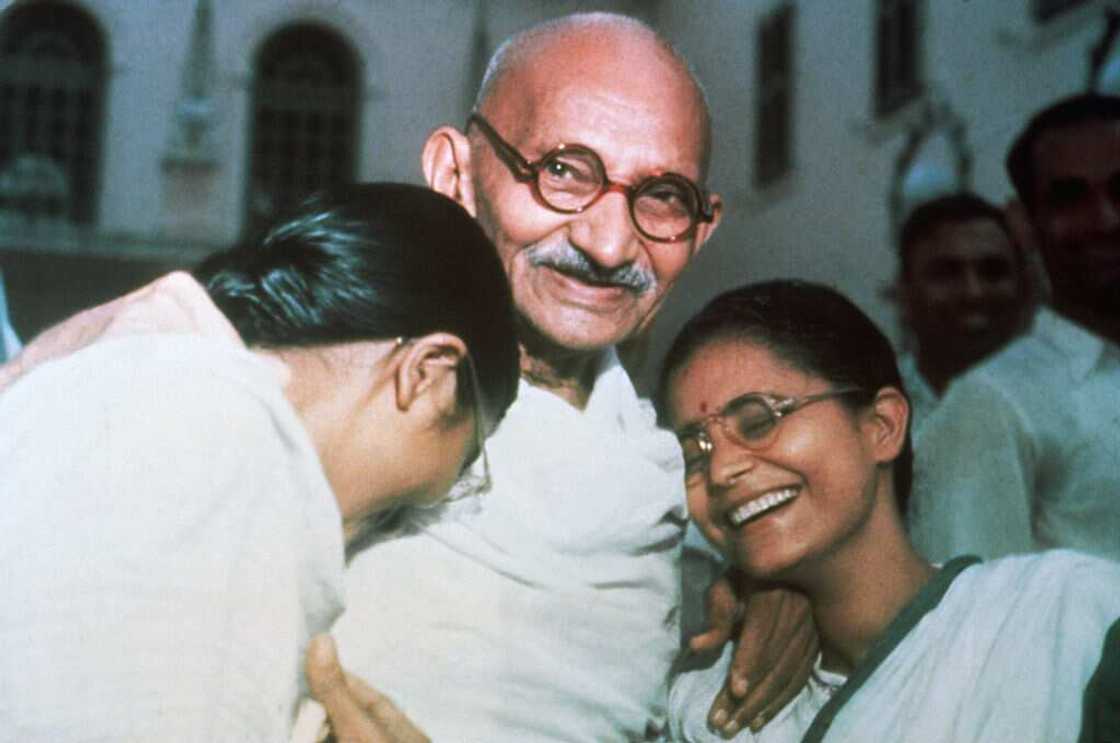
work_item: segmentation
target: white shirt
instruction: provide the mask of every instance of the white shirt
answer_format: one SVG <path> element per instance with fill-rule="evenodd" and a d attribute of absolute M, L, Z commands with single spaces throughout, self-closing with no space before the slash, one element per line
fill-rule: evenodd
<path fill-rule="evenodd" d="M 652 408 L 639 398 L 612 352 L 600 372 L 586 409 L 581 412 L 551 393 L 522 382 L 517 399 L 487 446 L 495 485 L 489 493 L 454 504 L 415 533 L 382 542 L 358 554 L 347 570 L 349 608 L 336 627 L 343 664 L 392 698 L 434 741 L 574 741 L 641 740 L 664 724 L 668 671 L 679 646 L 679 556 L 686 516 L 681 458 L 675 436 L 656 427 Z"/>
<path fill-rule="evenodd" d="M 185 335 L 142 335 L 97 343 L 62 360 L 41 365 L 0 394 L 0 709 L 0 739 L 54 743 L 78 741 L 285 741 L 301 689 L 303 650 L 311 634 L 325 631 L 341 610 L 343 551 L 340 514 L 306 430 L 283 394 L 279 372 L 242 346 Z"/>
<path fill-rule="evenodd" d="M 756 735 L 746 729 L 733 739 L 742 743 L 793 743 L 797 741 L 935 743 L 1046 743 L 1077 740 L 1082 726 L 1083 703 L 1091 677 L 1103 663 L 1109 663 L 1111 683 L 1103 691 L 1116 697 L 1120 650 L 1120 564 L 1070 551 L 1053 551 L 968 566 L 967 560 L 953 561 L 934 577 L 895 619 L 849 678 L 815 668 L 807 687 Z M 691 668 L 674 682 L 671 696 L 672 740 L 714 743 L 725 740 L 707 729 L 706 721 L 711 695 L 725 680 L 731 652 L 728 647 L 717 661 Z M 1111 626 L 1113 634 L 1106 649 L 1104 640 Z"/>
<path fill-rule="evenodd" d="M 915 488 L 910 507 L 911 535 L 916 546 L 928 559 L 939 561 L 955 554 L 972 553 L 988 557 L 1054 547 L 1070 547 L 1120 560 L 1120 349 L 1046 309 L 1039 310 L 1031 330 L 986 362 L 953 383 L 915 441 Z"/>

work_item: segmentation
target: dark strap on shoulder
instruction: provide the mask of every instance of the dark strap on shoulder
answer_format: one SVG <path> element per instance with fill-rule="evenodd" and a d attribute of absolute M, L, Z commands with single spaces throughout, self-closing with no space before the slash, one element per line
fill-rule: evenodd
<path fill-rule="evenodd" d="M 937 606 L 956 577 L 967 567 L 980 562 L 980 558 L 973 556 L 963 556 L 952 559 L 943 566 L 899 613 L 872 646 L 863 661 L 858 665 L 845 683 L 828 701 L 817 714 L 802 740 L 806 743 L 818 743 L 822 741 L 833 721 L 848 701 L 925 615 Z"/>
<path fill-rule="evenodd" d="M 1077 743 L 1120 743 L 1120 619 L 1116 619 L 1106 634 L 1100 662 L 1086 688 L 1084 696 L 1082 726 Z"/>

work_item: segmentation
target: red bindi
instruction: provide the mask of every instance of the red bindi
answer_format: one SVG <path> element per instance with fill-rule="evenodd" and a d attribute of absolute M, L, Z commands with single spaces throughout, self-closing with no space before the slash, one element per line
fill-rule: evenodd
<path fill-rule="evenodd" d="M 709 407 L 707 402 L 701 402 L 700 405 L 700 412 L 704 414 L 708 413 L 708 407 Z"/>

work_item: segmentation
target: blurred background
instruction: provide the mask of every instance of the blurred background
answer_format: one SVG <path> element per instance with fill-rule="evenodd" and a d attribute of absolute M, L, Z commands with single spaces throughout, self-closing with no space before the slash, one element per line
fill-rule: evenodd
<path fill-rule="evenodd" d="M 427 133 L 441 122 L 463 123 L 489 53 L 509 34 L 546 18 L 582 10 L 612 10 L 639 17 L 665 34 L 688 58 L 708 90 L 716 134 L 710 186 L 725 197 L 725 222 L 679 285 L 648 337 L 631 351 L 634 367 L 655 359 L 686 317 L 719 290 L 753 279 L 793 276 L 828 282 L 849 294 L 901 343 L 890 289 L 896 270 L 893 229 L 915 203 L 965 186 L 1000 204 L 1011 194 L 1002 163 L 1007 146 L 1029 114 L 1055 98 L 1086 89 L 1120 90 L 1117 2 L 1098 0 L 528 0 L 0 0 L 0 261 L 10 323 L 23 341 L 70 313 L 128 290 L 174 267 L 189 266 L 311 189 L 353 179 L 420 181 L 419 152 Z"/>

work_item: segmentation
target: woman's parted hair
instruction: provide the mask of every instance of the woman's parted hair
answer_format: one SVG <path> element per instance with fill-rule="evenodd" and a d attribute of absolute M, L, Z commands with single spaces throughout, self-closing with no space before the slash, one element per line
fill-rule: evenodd
<path fill-rule="evenodd" d="M 193 273 L 248 346 L 276 348 L 307 347 L 448 332 L 464 340 L 476 367 L 487 421 L 496 424 L 515 397 L 519 375 L 511 293 L 495 249 L 473 218 L 455 202 L 427 188 L 404 184 L 375 183 L 352 185 L 314 195 L 266 228 L 262 234 L 209 257 Z M 470 400 L 470 372 L 463 363 L 457 376 L 460 400 Z"/>
<path fill-rule="evenodd" d="M 869 405 L 880 388 L 891 386 L 906 394 L 891 344 L 875 324 L 853 303 L 837 291 L 826 286 L 794 280 L 776 280 L 746 285 L 717 296 L 685 324 L 668 351 L 662 366 L 657 395 L 659 411 L 666 412 L 672 378 L 704 346 L 715 341 L 742 340 L 762 346 L 796 369 L 828 381 L 835 387 L 858 387 L 863 393 L 842 396 L 841 401 L 855 408 Z M 896 499 L 904 517 L 912 483 L 913 455 L 910 437 L 907 431 L 906 442 L 894 464 Z"/>

